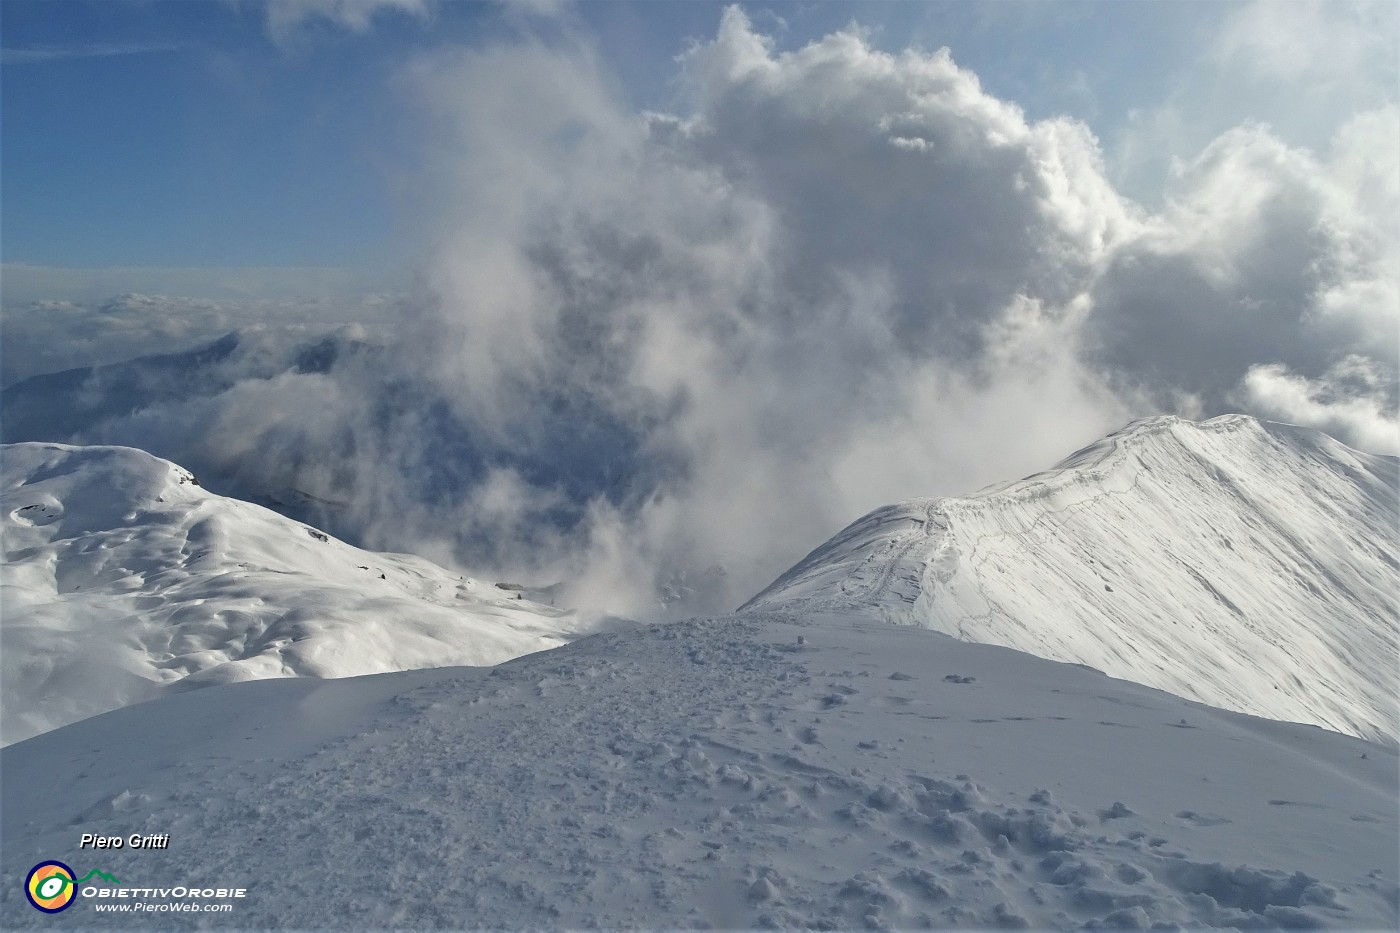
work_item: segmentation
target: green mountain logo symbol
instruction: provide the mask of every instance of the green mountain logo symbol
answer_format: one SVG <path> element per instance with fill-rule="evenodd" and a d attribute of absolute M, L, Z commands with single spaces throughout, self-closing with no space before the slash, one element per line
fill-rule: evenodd
<path fill-rule="evenodd" d="M 121 882 L 113 875 L 103 872 L 97 869 L 92 869 L 87 875 L 75 882 L 76 886 L 87 882 L 95 876 L 104 881 L 110 884 L 120 886 Z"/>

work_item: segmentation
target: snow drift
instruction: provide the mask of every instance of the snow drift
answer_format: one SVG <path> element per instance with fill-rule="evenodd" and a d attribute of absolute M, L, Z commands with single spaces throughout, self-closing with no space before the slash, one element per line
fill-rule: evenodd
<path fill-rule="evenodd" d="M 1397 549 L 1397 459 L 1355 451 L 1316 431 L 1234 415 L 1196 423 L 1169 417 L 1142 420 L 1069 457 L 1049 471 L 963 497 L 911 500 L 871 512 L 825 543 L 747 604 L 746 608 L 867 609 L 893 622 L 935 629 L 963 640 L 1005 645 L 1046 658 L 1075 662 L 1209 704 L 1279 720 L 1305 722 L 1394 745 L 1397 735 L 1395 610 L 1400 571 Z"/>
<path fill-rule="evenodd" d="M 132 448 L 13 443 L 0 449 L 4 563 L 0 570 L 0 648 L 3 654 L 3 740 L 10 743 L 81 718 L 156 696 L 162 691 L 266 677 L 336 677 L 437 666 L 490 664 L 560 644 L 603 621 L 521 599 L 521 592 L 465 578 L 415 556 L 365 552 L 259 506 L 218 496 L 198 486 L 191 472 Z"/>

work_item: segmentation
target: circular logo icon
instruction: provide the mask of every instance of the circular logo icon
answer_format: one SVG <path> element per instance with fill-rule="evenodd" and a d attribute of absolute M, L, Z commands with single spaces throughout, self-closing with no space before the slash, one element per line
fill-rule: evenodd
<path fill-rule="evenodd" d="M 39 863 L 29 871 L 25 884 L 26 896 L 30 904 L 40 911 L 48 913 L 57 913 L 69 907 L 76 898 L 76 889 L 73 870 L 63 862 L 49 860 Z"/>

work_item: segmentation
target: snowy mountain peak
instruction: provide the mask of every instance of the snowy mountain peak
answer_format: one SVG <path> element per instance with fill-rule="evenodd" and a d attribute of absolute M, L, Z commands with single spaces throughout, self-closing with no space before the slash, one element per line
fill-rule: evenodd
<path fill-rule="evenodd" d="M 1394 744 L 1397 736 L 1395 599 L 1400 589 L 1400 558 L 1396 549 L 1397 459 L 1354 451 L 1318 431 L 1230 414 L 1200 424 L 1172 417 L 1142 420 L 1064 459 L 1054 469 L 957 498 L 910 500 L 869 513 L 816 550 L 743 607 L 870 608 L 891 622 L 932 628 L 965 640 L 1005 645 L 1053 659 L 1079 663 L 1207 703 L 1271 718 L 1310 723 Z"/>
<path fill-rule="evenodd" d="M 449 665 L 484 665 L 562 644 L 601 621 L 530 602 L 522 594 L 464 578 L 418 557 L 364 551 L 256 505 L 222 497 L 201 488 L 188 470 L 134 448 L 27 443 L 1 447 L 0 519 L 4 529 L 0 595 L 5 743 L 14 742 L 66 723 L 177 689 L 268 677 L 334 677 Z"/>

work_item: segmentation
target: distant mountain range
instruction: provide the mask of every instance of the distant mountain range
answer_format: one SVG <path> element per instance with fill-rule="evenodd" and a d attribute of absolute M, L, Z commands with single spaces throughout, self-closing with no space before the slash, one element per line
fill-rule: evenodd
<path fill-rule="evenodd" d="M 264 335 L 231 332 L 209 344 L 186 351 L 145 356 L 126 361 L 38 375 L 20 381 L 0 391 L 0 424 L 6 441 L 65 441 L 74 436 L 98 430 L 105 421 L 175 400 L 212 396 L 225 391 L 241 379 L 270 378 L 283 372 L 325 373 L 341 358 L 371 350 L 365 343 L 331 335 L 301 342 L 284 339 L 268 340 Z"/>

